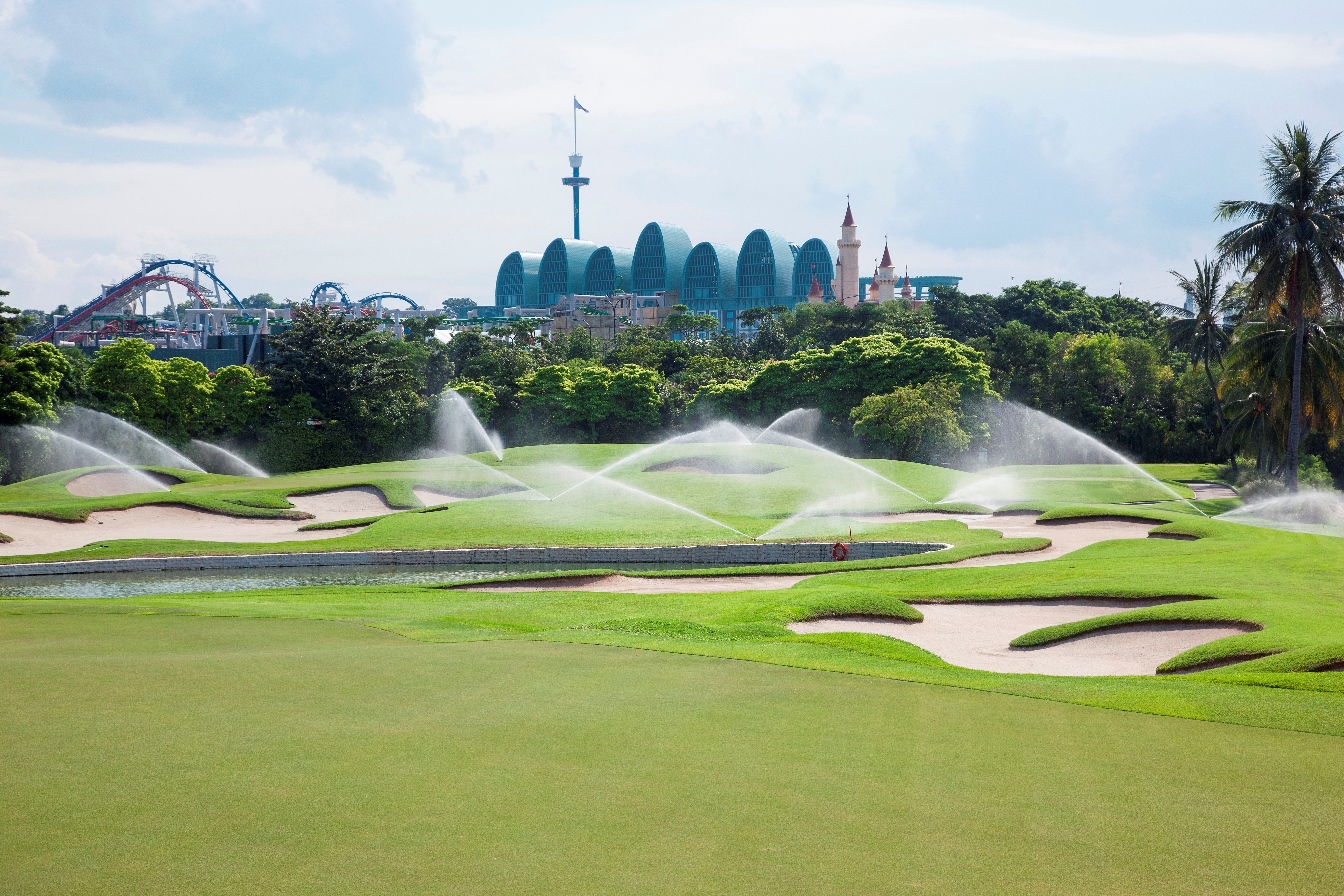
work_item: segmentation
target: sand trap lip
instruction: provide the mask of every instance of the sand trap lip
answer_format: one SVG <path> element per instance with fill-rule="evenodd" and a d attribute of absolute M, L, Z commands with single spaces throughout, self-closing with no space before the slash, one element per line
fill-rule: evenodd
<path fill-rule="evenodd" d="M 1146 538 L 1152 528 L 1162 523 L 1152 521 L 1122 518 L 1070 520 L 1038 523 L 1036 513 L 991 516 L 965 516 L 960 519 L 971 529 L 991 529 L 1001 532 L 1005 538 L 1048 538 L 1052 542 L 1048 547 L 1034 551 L 981 556 L 942 564 L 925 564 L 939 568 L 984 567 L 1051 560 L 1103 541 Z"/>
<path fill-rule="evenodd" d="M 645 468 L 643 472 L 649 473 L 660 472 L 691 473 L 717 475 L 763 475 L 778 471 L 783 468 L 768 462 L 746 458 L 722 457 L 707 455 L 694 455 L 654 464 Z"/>
<path fill-rule="evenodd" d="M 152 492 L 158 490 L 148 486 L 143 476 L 162 485 L 169 486 L 178 484 L 182 481 L 166 474 L 146 471 L 127 472 L 123 470 L 104 470 L 78 476 L 67 483 L 65 487 L 70 494 L 80 497 L 107 497 Z"/>
<path fill-rule="evenodd" d="M 459 587 L 455 590 L 490 592 L 523 592 L 573 590 L 609 593 L 652 594 L 709 593 L 750 590 L 772 590 L 788 588 L 812 576 L 802 575 L 748 575 L 652 578 L 618 575 L 574 576 L 492 583 Z"/>
<path fill-rule="evenodd" d="M 314 518 L 302 524 L 322 523 L 375 516 L 397 511 L 385 499 L 381 491 L 371 486 L 357 486 L 304 494 L 288 496 L 289 502 L 301 511 L 309 514 Z"/>
<path fill-rule="evenodd" d="M 1100 630 L 1038 647 L 1013 649 L 1009 644 L 1014 638 L 1040 628 L 1108 615 L 1124 609 L 1152 606 L 1170 601 L 1078 600 L 1044 600 L 923 604 L 918 605 L 925 618 L 922 623 L 854 617 L 839 617 L 791 624 L 789 628 L 796 633 L 852 632 L 884 635 L 914 644 L 957 666 L 986 671 L 1067 676 L 1152 675 L 1162 663 L 1196 646 L 1255 629 L 1251 626 L 1226 623 L 1174 622 L 1131 624 Z"/>
<path fill-rule="evenodd" d="M 459 495 L 455 495 L 435 489 L 423 486 L 417 486 L 412 489 L 413 494 L 427 507 L 435 506 L 462 501 L 467 499 Z"/>
<path fill-rule="evenodd" d="M 1240 497 L 1235 489 L 1223 483 L 1203 481 L 1189 481 L 1181 483 L 1192 489 L 1195 500 L 1230 498 Z"/>
<path fill-rule="evenodd" d="M 13 515 L 0 515 L 0 530 L 14 540 L 0 546 L 0 556 L 52 553 L 119 539 L 166 539 L 226 542 L 277 542 L 328 539 L 358 531 L 357 527 L 301 532 L 298 527 L 310 524 L 309 520 L 263 519 L 232 517 L 173 504 L 150 504 L 124 510 L 92 512 L 86 522 L 76 523 Z"/>

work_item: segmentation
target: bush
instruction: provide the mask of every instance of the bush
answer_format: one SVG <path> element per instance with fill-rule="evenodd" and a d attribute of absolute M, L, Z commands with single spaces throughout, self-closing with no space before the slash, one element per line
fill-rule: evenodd
<path fill-rule="evenodd" d="M 855 431 L 866 440 L 881 446 L 899 460 L 926 461 L 967 450 L 971 438 L 961 427 L 958 420 L 959 396 L 956 385 L 943 381 L 931 381 L 918 386 L 898 387 L 888 394 L 866 397 L 851 414 Z"/>

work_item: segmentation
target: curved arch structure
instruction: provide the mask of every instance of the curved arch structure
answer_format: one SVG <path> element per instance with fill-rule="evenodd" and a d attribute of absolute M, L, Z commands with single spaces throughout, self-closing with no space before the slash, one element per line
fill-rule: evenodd
<path fill-rule="evenodd" d="M 340 304 L 347 309 L 351 306 L 351 301 L 342 284 L 330 281 L 326 281 L 315 286 L 310 295 L 309 303 L 316 306 L 321 299 L 333 293 L 339 297 Z M 327 301 L 322 304 L 334 304 L 333 302 Z"/>
<path fill-rule="evenodd" d="M 585 289 L 585 272 L 588 261 L 600 248 L 595 244 L 585 241 L 556 238 L 550 243 L 542 257 L 539 272 L 539 289 L 540 307 L 548 307 L 555 304 L 562 295 L 583 293 Z"/>
<path fill-rule="evenodd" d="M 54 322 L 34 337 L 34 341 L 54 341 L 57 333 L 78 327 L 96 313 L 111 307 L 123 306 L 146 290 L 158 285 L 176 284 L 184 286 L 195 301 L 208 308 L 210 304 L 198 281 L 203 274 L 214 286 L 214 292 L 217 299 L 227 298 L 238 310 L 243 308 L 242 303 L 228 286 L 213 272 L 213 265 L 179 259 L 159 259 L 143 264 L 140 271 L 105 289 L 102 295 Z M 196 273 L 192 279 L 163 272 L 171 266 L 187 267 Z"/>
<path fill-rule="evenodd" d="M 539 307 L 539 272 L 543 254 L 516 251 L 509 254 L 502 263 L 497 274 L 495 294 L 495 304 L 499 307 L 519 307 L 532 308 Z"/>
<path fill-rule="evenodd" d="M 692 248 L 692 244 L 684 230 L 674 225 L 658 222 L 650 222 L 641 232 L 635 247 L 632 263 L 632 292 L 639 295 L 652 295 L 661 291 L 680 297 L 683 286 L 682 279 L 687 258 Z"/>
<path fill-rule="evenodd" d="M 732 247 L 717 243 L 701 242 L 695 246 L 689 254 L 684 267 L 682 300 L 693 312 L 714 314 L 724 326 L 731 329 L 736 325 L 736 275 L 738 251 Z"/>
<path fill-rule="evenodd" d="M 788 241 L 777 232 L 757 228 L 748 235 L 739 253 L 737 265 L 737 296 L 741 308 L 781 304 L 775 300 L 791 298 L 793 285 L 794 251 Z"/>
<path fill-rule="evenodd" d="M 420 310 L 420 306 L 414 301 L 405 295 L 393 292 L 378 292 L 360 299 L 358 304 L 362 307 L 374 306 L 381 311 L 382 307 L 384 301 L 392 299 L 399 300 L 406 303 L 413 310 Z"/>
<path fill-rule="evenodd" d="M 829 301 L 834 298 L 832 283 L 834 276 L 834 264 L 828 245 L 820 238 L 813 238 L 806 241 L 800 248 L 794 260 L 792 283 L 792 296 L 798 301 L 805 301 L 810 291 L 813 277 L 819 282 L 824 298 Z"/>
<path fill-rule="evenodd" d="M 587 295 L 609 296 L 615 292 L 617 288 L 627 292 L 631 291 L 633 250 L 626 248 L 603 246 L 590 256 L 585 267 L 583 293 Z"/>

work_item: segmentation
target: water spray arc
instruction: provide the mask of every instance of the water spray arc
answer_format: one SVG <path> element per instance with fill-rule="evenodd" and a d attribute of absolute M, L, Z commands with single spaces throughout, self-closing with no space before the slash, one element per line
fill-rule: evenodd
<path fill-rule="evenodd" d="M 933 504 L 930 500 L 919 495 L 910 489 L 876 472 L 852 459 L 823 447 L 809 440 L 785 432 L 784 427 L 791 425 L 796 425 L 804 419 L 819 422 L 819 412 L 812 409 L 796 409 L 780 416 L 761 432 L 754 441 L 779 444 L 820 452 L 861 472 L 896 488 L 926 505 Z"/>
<path fill-rule="evenodd" d="M 439 398 L 439 406 L 435 417 L 436 448 L 443 453 L 457 455 L 490 452 L 499 460 L 503 461 L 504 451 L 502 442 L 497 435 L 486 430 L 472 408 L 470 402 L 454 389 L 445 387 Z"/>
<path fill-rule="evenodd" d="M 588 477 L 558 493 L 554 498 L 559 498 L 585 484 L 592 479 L 607 476 L 616 470 L 673 444 L 725 444 L 748 445 L 753 443 L 738 427 L 726 422 L 719 422 L 700 430 L 667 439 L 656 444 L 639 449 L 588 475 Z"/>
<path fill-rule="evenodd" d="M 192 445 L 196 451 L 211 468 L 210 472 L 254 478 L 269 478 L 269 474 L 248 462 L 236 454 L 220 446 L 197 439 L 192 439 Z"/>
<path fill-rule="evenodd" d="M 558 500 L 561 495 L 567 494 L 582 486 L 595 482 L 603 485 L 612 486 L 637 496 L 643 499 L 657 503 L 725 529 L 744 538 L 751 538 L 747 534 L 727 524 L 694 510 L 628 484 L 597 474 L 590 474 L 580 482 L 551 499 Z M 586 471 L 575 470 L 581 474 Z"/>
<path fill-rule="evenodd" d="M 42 427 L 23 425 L 21 430 L 32 439 L 53 439 L 67 450 L 77 455 L 83 455 L 84 459 L 92 462 L 71 461 L 76 466 L 66 466 L 65 469 L 79 468 L 80 466 L 113 467 L 118 472 L 131 477 L 144 485 L 144 491 L 168 491 L 168 487 L 158 480 L 123 460 L 101 449 L 60 432 Z"/>
<path fill-rule="evenodd" d="M 1005 401 L 989 409 L 995 440 L 1012 446 L 1010 454 L 998 448 L 1000 466 L 1055 465 L 1086 465 L 1117 466 L 1203 516 L 1208 516 L 1201 509 L 1130 459 L 1093 436 L 1067 424 L 1048 414 L 1010 401 Z M 1003 471 L 956 489 L 939 503 L 973 503 L 988 506 L 997 501 L 1000 506 L 1031 498 L 1022 484 L 1035 481 L 1087 481 L 1097 477 L 1025 477 L 1011 471 Z"/>
<path fill-rule="evenodd" d="M 118 454 L 143 465 L 170 467 L 198 472 L 206 472 L 199 465 L 152 435 L 125 421 L 105 413 L 77 406 L 66 406 L 59 411 L 62 418 L 59 431 L 88 443 L 111 447 L 112 442 L 120 442 Z"/>

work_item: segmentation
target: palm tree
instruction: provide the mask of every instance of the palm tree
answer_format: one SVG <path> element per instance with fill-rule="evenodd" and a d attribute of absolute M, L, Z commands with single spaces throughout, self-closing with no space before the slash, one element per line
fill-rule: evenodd
<path fill-rule="evenodd" d="M 1265 472 L 1269 470 L 1273 455 L 1279 443 L 1279 434 L 1273 418 L 1273 410 L 1270 400 L 1258 392 L 1250 392 L 1245 398 L 1232 400 L 1228 407 L 1228 422 L 1223 434 L 1223 445 L 1230 450 L 1234 459 L 1239 448 L 1254 451 L 1257 471 Z"/>
<path fill-rule="evenodd" d="M 1220 429 L 1224 428 L 1224 413 L 1217 383 L 1212 373 L 1212 363 L 1221 361 L 1231 343 L 1231 333 L 1225 322 L 1240 312 L 1240 291 L 1236 282 L 1224 286 L 1222 279 L 1225 263 L 1220 259 L 1211 263 L 1207 258 L 1202 262 L 1195 260 L 1195 277 L 1189 278 L 1174 270 L 1170 272 L 1191 300 L 1193 309 L 1162 303 L 1158 303 L 1164 311 L 1175 317 L 1166 323 L 1169 342 L 1175 348 L 1187 354 L 1194 363 L 1202 363 L 1214 402 Z"/>
<path fill-rule="evenodd" d="M 1308 319 L 1317 317 L 1327 302 L 1344 296 L 1344 277 L 1338 264 L 1344 253 L 1344 169 L 1336 168 L 1335 144 L 1340 134 L 1330 134 L 1316 144 L 1304 124 L 1285 127 L 1285 134 L 1273 138 L 1262 160 L 1270 201 L 1224 201 L 1218 205 L 1218 218 L 1245 222 L 1223 236 L 1218 245 L 1225 258 L 1251 275 L 1248 299 L 1251 308 L 1263 310 L 1269 320 L 1282 316 L 1293 337 L 1287 438 L 1283 471 L 1286 487 L 1296 491 L 1298 478 L 1298 454 L 1302 436 L 1302 357 Z"/>
<path fill-rule="evenodd" d="M 1259 452 L 1266 444 L 1286 450 L 1290 443 L 1288 404 L 1285 386 L 1290 385 L 1296 333 L 1281 318 L 1278 322 L 1250 321 L 1238 329 L 1236 342 L 1228 356 L 1227 380 L 1231 388 L 1251 388 L 1251 397 L 1264 406 L 1255 410 L 1266 434 L 1273 433 L 1273 438 L 1264 438 L 1260 432 L 1249 433 L 1251 446 L 1257 449 L 1258 468 L 1264 469 L 1266 455 Z M 1335 318 L 1327 320 L 1313 319 L 1307 322 L 1302 342 L 1299 419 L 1309 426 L 1333 437 L 1344 425 L 1344 322 Z M 1245 430 L 1246 403 L 1238 402 L 1232 412 L 1233 420 L 1226 433 L 1235 440 L 1242 436 L 1233 430 Z"/>

